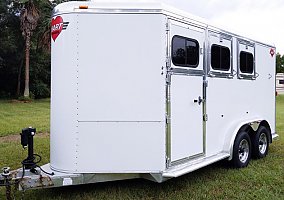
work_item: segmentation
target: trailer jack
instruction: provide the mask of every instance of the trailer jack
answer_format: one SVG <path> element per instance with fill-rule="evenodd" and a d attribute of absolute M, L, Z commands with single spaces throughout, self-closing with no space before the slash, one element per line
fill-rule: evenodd
<path fill-rule="evenodd" d="M 15 199 L 15 194 L 17 190 L 22 191 L 22 196 L 26 190 L 40 188 L 60 187 L 66 185 L 80 184 L 84 183 L 83 180 L 83 174 L 72 174 L 56 172 L 51 169 L 49 163 L 39 167 L 38 163 L 41 161 L 41 156 L 34 153 L 34 142 L 33 138 L 36 133 L 36 129 L 31 127 L 22 129 L 21 136 L 21 144 L 23 148 L 28 150 L 28 154 L 26 158 L 21 162 L 22 167 L 18 169 L 10 171 L 10 167 L 4 167 L 0 173 L 0 187 L 6 187 L 6 196 L 7 200 Z M 84 177 L 92 180 L 89 176 Z"/>
<path fill-rule="evenodd" d="M 27 182 L 32 186 L 39 187 L 50 186 L 53 184 L 49 176 L 42 177 L 41 172 L 51 176 L 55 173 L 49 173 L 42 169 L 38 164 L 41 160 L 41 156 L 37 154 L 34 154 L 34 143 L 33 138 L 36 133 L 36 129 L 31 127 L 22 129 L 21 136 L 21 144 L 24 149 L 28 148 L 28 157 L 21 162 L 22 168 L 17 170 L 11 171 L 9 167 L 3 167 L 0 176 L 0 186 L 6 187 L 6 196 L 7 200 L 12 200 L 14 195 L 11 189 L 13 185 L 16 191 L 18 187 L 18 189 L 24 191 L 27 189 L 25 186 Z M 37 178 L 30 178 L 35 177 Z"/>
<path fill-rule="evenodd" d="M 22 130 L 21 137 L 21 145 L 22 145 L 24 149 L 28 148 L 28 157 L 22 161 L 23 168 L 28 169 L 30 169 L 31 172 L 36 173 L 35 169 L 36 167 L 35 156 L 33 146 L 33 138 L 36 132 L 36 129 L 31 127 L 30 127 Z"/>

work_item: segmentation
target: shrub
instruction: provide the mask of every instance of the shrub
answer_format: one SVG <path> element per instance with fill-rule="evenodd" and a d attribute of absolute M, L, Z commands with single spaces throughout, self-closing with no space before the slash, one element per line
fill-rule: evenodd
<path fill-rule="evenodd" d="M 50 97 L 50 90 L 47 84 L 46 84 L 41 81 L 36 81 L 36 82 L 32 84 L 31 89 L 31 93 L 35 96 L 33 97 L 37 99 L 41 98 L 45 98 Z"/>

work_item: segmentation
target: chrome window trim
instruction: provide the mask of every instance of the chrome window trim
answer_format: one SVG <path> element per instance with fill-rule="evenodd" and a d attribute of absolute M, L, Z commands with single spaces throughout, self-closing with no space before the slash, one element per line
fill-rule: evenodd
<path fill-rule="evenodd" d="M 208 77 L 217 78 L 226 78 L 231 79 L 235 76 L 235 72 L 233 68 L 233 52 L 234 54 L 233 47 L 233 36 L 226 33 L 221 32 L 212 30 L 208 30 L 208 50 L 207 48 L 208 54 L 207 69 L 207 73 Z M 211 49 L 212 45 L 216 45 L 223 46 L 229 48 L 230 52 L 230 66 L 229 70 L 226 71 L 218 70 L 213 69 L 211 65 Z M 215 36 L 213 37 L 218 37 L 219 34 L 220 43 L 217 43 L 219 44 L 210 41 L 210 35 Z M 220 44 L 224 39 L 230 42 L 231 43 L 230 47 L 225 46 Z"/>
<path fill-rule="evenodd" d="M 193 70 L 195 69 L 191 69 L 185 68 L 187 69 L 177 68 L 171 68 L 170 70 L 171 74 L 176 75 L 180 75 L 195 76 L 203 76 L 204 74 L 203 70 L 197 70 L 199 69 Z"/>
<path fill-rule="evenodd" d="M 204 70 L 204 68 L 198 69 L 198 68 L 200 64 L 200 56 L 202 55 L 204 58 L 205 54 L 204 47 L 201 54 L 201 48 L 204 46 L 204 41 L 203 44 L 200 44 L 199 41 L 193 38 L 183 37 L 185 36 L 179 35 L 172 35 L 174 36 L 169 35 L 168 41 L 168 45 L 169 45 L 167 48 L 169 52 L 168 59 L 169 63 L 168 72 L 170 72 L 172 74 L 186 75 L 199 76 L 203 76 L 205 75 Z M 177 36 L 185 38 L 191 40 L 196 40 L 199 46 L 199 56 L 198 63 L 197 67 L 183 66 L 175 65 L 172 61 L 172 41 L 175 36 Z M 170 32 L 170 21 L 175 21 L 190 26 L 204 30 L 204 34 L 206 32 L 207 28 L 193 23 L 187 22 L 168 16 L 168 29 Z M 204 67 L 204 62 L 203 65 Z"/>
<path fill-rule="evenodd" d="M 184 36 L 178 35 L 173 35 L 171 39 L 171 52 L 172 52 L 171 54 L 173 53 L 174 43 L 174 39 L 177 38 L 184 39 L 185 41 L 189 41 L 193 42 L 197 45 L 198 53 L 197 60 L 196 64 L 192 65 L 186 64 L 182 64 L 174 63 L 173 56 L 174 55 L 171 55 L 171 60 L 172 63 L 175 68 L 177 68 L 177 67 L 181 69 L 188 69 L 190 72 L 190 69 L 194 69 L 198 68 L 200 59 L 200 55 L 203 55 L 200 52 L 200 46 L 199 42 L 195 39 L 193 38 L 189 38 Z"/>
<path fill-rule="evenodd" d="M 237 75 L 238 79 L 250 80 L 254 80 L 258 77 L 258 73 L 256 72 L 255 57 L 256 56 L 255 51 L 255 44 L 249 41 L 244 40 L 239 38 L 237 38 Z M 241 72 L 240 67 L 240 54 L 241 50 L 240 49 L 240 45 L 245 45 L 250 47 L 253 48 L 253 67 L 253 73 L 245 73 Z M 245 52 L 252 53 L 252 52 L 248 51 L 243 51 Z"/>

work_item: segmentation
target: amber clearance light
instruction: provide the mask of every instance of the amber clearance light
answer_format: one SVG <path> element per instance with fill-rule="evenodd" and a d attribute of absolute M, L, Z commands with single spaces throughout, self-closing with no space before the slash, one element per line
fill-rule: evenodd
<path fill-rule="evenodd" d="M 86 5 L 81 5 L 80 4 L 79 9 L 88 9 L 88 6 Z"/>

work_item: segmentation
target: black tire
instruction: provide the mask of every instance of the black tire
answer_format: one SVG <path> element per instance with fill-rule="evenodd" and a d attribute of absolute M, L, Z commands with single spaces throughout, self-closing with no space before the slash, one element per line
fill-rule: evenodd
<path fill-rule="evenodd" d="M 268 154 L 269 142 L 269 134 L 270 134 L 267 128 L 263 126 L 260 126 L 257 131 L 252 137 L 252 154 L 253 158 L 254 158 L 258 159 L 263 158 Z"/>
<path fill-rule="evenodd" d="M 238 168 L 242 168 L 247 166 L 249 162 L 251 157 L 251 153 L 252 149 L 251 142 L 250 138 L 247 132 L 243 131 L 236 136 L 236 137 L 233 148 L 233 154 L 232 163 L 233 167 Z"/>

